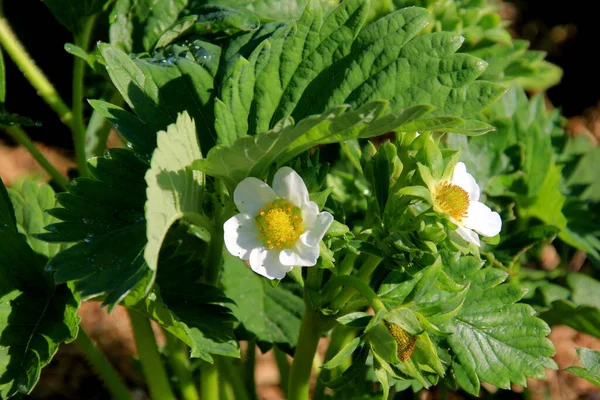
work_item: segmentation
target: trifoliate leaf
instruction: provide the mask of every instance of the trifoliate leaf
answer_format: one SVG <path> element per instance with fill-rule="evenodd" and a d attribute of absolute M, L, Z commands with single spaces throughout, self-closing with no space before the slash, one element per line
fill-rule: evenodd
<path fill-rule="evenodd" d="M 445 271 L 454 281 L 463 284 L 471 284 L 464 303 L 454 318 L 439 325 L 441 329 L 453 333 L 446 338 L 451 350 L 456 356 L 467 376 L 473 376 L 474 372 L 480 381 L 487 382 L 501 388 L 509 389 L 511 383 L 525 386 L 527 377 L 545 379 L 545 368 L 558 368 L 550 357 L 556 352 L 552 343 L 546 336 L 551 332 L 547 324 L 535 316 L 535 311 L 530 306 L 523 304 L 515 304 L 524 294 L 522 288 L 514 284 L 502 284 L 507 277 L 506 273 L 501 270 L 493 268 L 482 268 L 482 263 L 474 257 L 467 256 L 456 260 L 446 259 L 444 263 Z M 464 390 L 478 388 L 477 384 L 470 383 Z"/>
<path fill-rule="evenodd" d="M 597 351 L 585 348 L 578 348 L 577 352 L 583 367 L 573 366 L 564 369 L 600 387 L 600 351 Z"/>
<path fill-rule="evenodd" d="M 0 397 L 9 398 L 18 393 L 30 393 L 40 376 L 41 369 L 49 363 L 62 342 L 72 341 L 77 335 L 79 320 L 77 314 L 78 302 L 67 285 L 54 285 L 51 274 L 43 270 L 48 259 L 35 252 L 28 244 L 25 236 L 18 231 L 12 205 L 4 185 L 0 179 L 0 274 L 2 278 L 0 282 Z"/>
<path fill-rule="evenodd" d="M 75 290 L 83 297 L 104 296 L 103 304 L 112 307 L 124 298 L 130 290 L 142 281 L 144 288 L 148 290 L 153 275 L 143 258 L 144 247 L 146 243 L 146 223 L 144 215 L 144 205 L 146 201 L 146 186 L 144 181 L 147 165 L 141 161 L 130 151 L 123 149 L 111 149 L 106 157 L 93 159 L 88 163 L 92 177 L 75 179 L 69 187 L 68 192 L 59 194 L 57 199 L 62 208 L 54 208 L 48 213 L 62 221 L 45 227 L 50 232 L 37 235 L 40 239 L 51 242 L 77 242 L 75 245 L 61 252 L 51 260 L 49 268 L 55 272 L 55 282 L 74 281 Z"/>
<path fill-rule="evenodd" d="M 145 176 L 147 186 L 147 200 L 145 206 L 148 242 L 144 251 L 144 258 L 150 269 L 157 270 L 159 252 L 163 241 L 171 225 L 177 220 L 192 214 L 200 215 L 202 211 L 202 197 L 204 180 L 201 172 L 192 170 L 188 167 L 193 161 L 202 158 L 199 146 L 194 123 L 186 112 L 179 115 L 176 123 L 169 126 L 167 130 L 158 132 L 157 137 L 157 148 L 153 154 L 150 168 Z"/>
<path fill-rule="evenodd" d="M 431 104 L 438 107 L 434 116 L 472 116 L 500 96 L 502 89 L 490 83 L 475 80 L 485 68 L 485 62 L 465 54 L 453 54 L 462 45 L 459 36 L 446 33 L 440 33 L 417 36 L 429 20 L 428 11 L 417 8 L 407 8 L 391 14 L 363 28 L 368 12 L 368 3 L 361 0 L 342 1 L 323 21 L 323 13 L 317 2 L 309 2 L 299 21 L 280 25 L 246 57 L 247 61 L 227 62 L 225 77 L 235 76 L 236 82 L 223 93 L 219 114 L 225 118 L 248 121 L 236 123 L 236 137 L 263 132 L 274 127 L 277 122 L 291 115 L 296 121 L 336 105 L 347 103 L 355 108 L 381 98 L 390 101 L 392 111 L 420 104 Z M 232 132 L 218 128 L 218 136 L 230 137 Z M 223 129 L 227 126 L 222 120 Z"/>

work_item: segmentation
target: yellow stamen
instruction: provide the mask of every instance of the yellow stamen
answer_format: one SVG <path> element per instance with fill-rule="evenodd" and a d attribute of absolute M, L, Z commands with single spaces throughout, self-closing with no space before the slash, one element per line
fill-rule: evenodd
<path fill-rule="evenodd" d="M 449 182 L 442 182 L 437 186 L 435 196 L 436 203 L 440 209 L 451 217 L 457 222 L 460 222 L 467 217 L 467 212 L 469 204 L 469 196 L 467 192 L 459 186 L 453 184 Z"/>
<path fill-rule="evenodd" d="M 270 249 L 276 248 L 283 249 L 292 247 L 299 237 L 304 231 L 303 222 L 300 209 L 287 200 L 281 198 L 267 204 L 265 208 L 260 210 L 257 216 L 255 217 L 256 223 L 260 230 L 259 237 L 264 246 Z"/>

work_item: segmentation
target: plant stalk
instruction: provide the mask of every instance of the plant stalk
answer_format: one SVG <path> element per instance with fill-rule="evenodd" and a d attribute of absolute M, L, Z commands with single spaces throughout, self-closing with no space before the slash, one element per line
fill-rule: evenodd
<path fill-rule="evenodd" d="M 238 360 L 224 357 L 220 357 L 218 360 L 219 370 L 223 372 L 224 377 L 230 385 L 234 395 L 233 397 L 237 400 L 249 400 L 256 397 L 251 395 L 244 383 L 243 378 L 240 373 L 241 367 Z"/>
<path fill-rule="evenodd" d="M 105 383 L 113 398 L 117 400 L 133 400 L 128 390 L 113 367 L 100 351 L 95 346 L 81 326 L 80 327 L 75 342 L 78 348 L 81 350 L 96 372 Z"/>
<path fill-rule="evenodd" d="M 186 345 L 173 335 L 167 332 L 167 345 L 168 359 L 170 366 L 178 380 L 181 393 L 183 400 L 199 400 L 200 398 L 194 382 L 189 363 L 188 350 Z"/>
<path fill-rule="evenodd" d="M 319 316 L 317 312 L 308 306 L 308 302 L 304 299 L 307 306 L 304 313 L 301 324 L 297 346 L 294 354 L 294 358 L 289 376 L 288 395 L 288 400 L 309 400 L 309 387 L 314 357 L 320 336 L 318 321 Z"/>
<path fill-rule="evenodd" d="M 72 87 L 72 105 L 73 123 L 72 132 L 76 158 L 80 175 L 85 176 L 89 175 L 85 145 L 85 138 L 86 132 L 83 114 L 84 96 L 84 84 L 86 61 L 79 57 L 74 57 Z M 85 21 L 82 32 L 74 37 L 75 44 L 86 52 L 88 49 L 95 20 L 95 16 L 90 16 Z"/>
<path fill-rule="evenodd" d="M 132 310 L 128 310 L 132 326 L 139 357 L 143 371 L 150 393 L 151 399 L 170 400 L 176 400 L 172 390 L 165 370 L 161 359 L 155 337 L 149 319 L 142 315 Z"/>
<path fill-rule="evenodd" d="M 280 377 L 280 387 L 283 392 L 285 397 L 287 398 L 287 388 L 286 384 L 289 380 L 290 371 L 290 367 L 288 359 L 286 354 L 276 346 L 273 348 L 274 352 L 274 357 L 279 371 Z"/>
<path fill-rule="evenodd" d="M 362 266 L 355 277 L 364 282 L 369 279 L 376 268 L 381 262 L 382 258 L 373 255 L 369 255 L 367 259 Z M 345 287 L 341 292 L 332 302 L 330 307 L 334 310 L 338 310 L 342 308 L 352 297 L 356 292 L 355 287 Z M 328 290 L 326 294 L 330 291 Z"/>
<path fill-rule="evenodd" d="M 219 393 L 220 389 L 219 384 L 219 374 L 217 366 L 215 360 L 213 364 L 206 362 L 202 363 L 200 378 L 200 391 L 202 400 L 219 400 L 220 396 Z"/>
<path fill-rule="evenodd" d="M 35 146 L 26 133 L 20 126 L 13 126 L 5 129 L 8 134 L 20 145 L 26 148 L 38 163 L 64 191 L 66 189 L 69 183 L 66 177 L 61 174 L 48 160 Z"/>
<path fill-rule="evenodd" d="M 0 44 L 6 51 L 13 61 L 19 68 L 30 83 L 47 104 L 56 112 L 62 122 L 74 133 L 75 128 L 74 119 L 72 111 L 62 99 L 57 91 L 44 74 L 31 58 L 12 30 L 2 11 L 2 1 L 0 0 Z"/>

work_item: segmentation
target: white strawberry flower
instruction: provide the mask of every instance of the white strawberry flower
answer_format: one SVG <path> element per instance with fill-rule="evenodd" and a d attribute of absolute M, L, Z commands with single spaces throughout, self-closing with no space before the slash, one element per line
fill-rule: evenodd
<path fill-rule="evenodd" d="M 333 221 L 333 216 L 327 212 L 320 212 L 316 203 L 309 200 L 309 193 L 301 177 L 292 168 L 284 167 L 275 172 L 272 189 L 265 182 L 253 177 L 246 178 L 238 184 L 234 192 L 234 201 L 240 213 L 232 217 L 224 223 L 224 239 L 227 250 L 233 255 L 249 262 L 251 268 L 257 273 L 270 279 L 281 279 L 295 266 L 314 266 L 320 254 L 319 244 Z"/>
<path fill-rule="evenodd" d="M 490 237 L 496 236 L 501 230 L 502 222 L 499 214 L 493 211 L 486 205 L 478 201 L 480 197 L 480 189 L 473 176 L 466 171 L 465 163 L 458 162 L 454 168 L 451 181 L 440 181 L 431 188 L 435 211 L 447 214 L 452 222 L 458 226 L 456 232 L 464 239 L 480 247 L 479 235 Z"/>

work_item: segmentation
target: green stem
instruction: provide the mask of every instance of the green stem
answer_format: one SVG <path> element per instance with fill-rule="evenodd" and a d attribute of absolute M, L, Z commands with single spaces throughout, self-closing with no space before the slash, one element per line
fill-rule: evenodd
<path fill-rule="evenodd" d="M 61 188 L 65 190 L 69 183 L 67 179 L 55 168 L 41 152 L 37 149 L 24 130 L 18 126 L 13 126 L 5 129 L 8 134 L 12 137 L 14 141 L 26 148 L 43 169 L 47 171 L 48 173 Z"/>
<path fill-rule="evenodd" d="M 274 348 L 274 357 L 279 370 L 280 378 L 280 386 L 283 392 L 285 397 L 287 398 L 287 388 L 286 384 L 289 380 L 290 368 L 289 362 L 286 354 L 276 346 Z"/>
<path fill-rule="evenodd" d="M 356 278 L 362 281 L 367 281 L 371 276 L 373 272 L 376 268 L 381 262 L 382 258 L 373 255 L 369 255 L 367 259 L 362 266 L 356 275 Z M 338 310 L 342 308 L 351 298 L 355 293 L 355 288 L 351 287 L 345 287 L 342 291 L 332 302 L 330 306 L 331 310 Z M 331 288 L 325 291 L 325 294 L 331 293 L 335 288 L 333 285 Z"/>
<path fill-rule="evenodd" d="M 200 398 L 197 390 L 195 386 L 193 377 L 191 372 L 187 346 L 172 334 L 167 333 L 167 349 L 168 359 L 170 366 L 178 380 L 181 393 L 183 400 L 199 400 Z"/>
<path fill-rule="evenodd" d="M 333 330 L 330 338 L 330 342 L 325 357 L 324 362 L 328 361 L 342 349 L 342 348 L 356 337 L 356 329 L 353 329 L 340 324 L 338 324 Z M 330 380 L 331 376 L 331 371 L 322 368 L 320 374 L 318 377 L 313 395 L 313 400 L 323 400 L 325 397 L 325 388 L 324 381 Z M 342 364 L 342 370 L 349 366 Z"/>
<path fill-rule="evenodd" d="M 318 313 L 307 305 L 302 320 L 296 349 L 294 354 L 294 358 L 289 376 L 288 395 L 288 400 L 309 400 L 309 387 L 314 357 L 320 336 L 318 321 L 319 317 Z"/>
<path fill-rule="evenodd" d="M 220 386 L 219 388 L 219 375 L 217 366 L 215 363 L 211 364 L 207 362 L 202 363 L 200 378 L 200 389 L 202 400 L 219 400 L 220 396 L 219 395 Z"/>
<path fill-rule="evenodd" d="M 128 309 L 138 353 L 138 354 L 150 393 L 151 399 L 170 400 L 175 400 L 176 398 L 173 393 L 165 370 L 159 352 L 151 325 L 150 320 L 143 315 Z"/>
<path fill-rule="evenodd" d="M 35 64 L 12 30 L 2 11 L 2 1 L 0 0 L 0 43 L 5 49 L 13 61 L 47 104 L 55 111 L 63 123 L 73 131 L 75 128 L 73 114 L 71 110 L 61 98 L 57 91 L 44 74 Z"/>
<path fill-rule="evenodd" d="M 119 376 L 112 366 L 100 351 L 95 346 L 81 326 L 80 326 L 75 342 L 78 347 L 84 354 L 96 372 L 105 383 L 112 396 L 116 400 L 133 400 L 127 388 L 121 380 Z"/>
<path fill-rule="evenodd" d="M 345 289 L 352 289 L 361 293 L 371 306 L 376 313 L 386 309 L 384 305 L 370 286 L 358 277 L 346 275 L 342 275 L 340 276 L 335 276 L 328 282 L 326 290 L 330 291 L 337 287 L 345 286 Z"/>
<path fill-rule="evenodd" d="M 255 368 L 256 366 L 256 342 L 254 339 L 248 341 L 248 344 L 245 358 L 242 364 L 242 378 L 245 386 L 248 393 L 252 393 L 252 398 L 256 398 Z"/>
<path fill-rule="evenodd" d="M 87 166 L 87 158 L 85 146 L 85 136 L 86 132 L 83 115 L 84 95 L 84 84 L 86 61 L 79 57 L 75 57 L 73 66 L 72 93 L 72 102 L 73 124 L 72 132 L 76 158 L 78 165 L 80 176 L 87 176 L 89 173 Z M 86 51 L 88 50 L 95 19 L 95 15 L 86 19 L 81 33 L 75 36 L 75 45 Z"/>
<path fill-rule="evenodd" d="M 231 387 L 234 395 L 233 397 L 237 400 L 250 400 L 251 398 L 242 378 L 240 375 L 240 370 L 241 366 L 237 360 L 229 358 L 221 357 L 218 360 L 219 368 L 223 373 L 224 377 L 227 381 Z"/>

